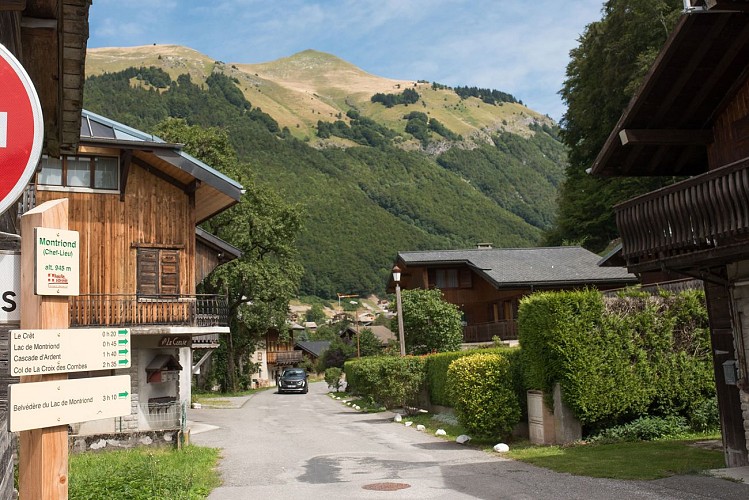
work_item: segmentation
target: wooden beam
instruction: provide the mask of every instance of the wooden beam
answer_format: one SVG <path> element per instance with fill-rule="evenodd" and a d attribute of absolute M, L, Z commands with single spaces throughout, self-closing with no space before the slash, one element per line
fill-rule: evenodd
<path fill-rule="evenodd" d="M 123 151 L 120 157 L 120 201 L 124 203 L 125 197 L 125 193 L 128 179 L 133 156 L 132 151 L 128 149 Z"/>
<path fill-rule="evenodd" d="M 21 17 L 21 28 L 26 29 L 47 29 L 56 31 L 58 27 L 58 19 L 48 19 L 28 17 Z"/>
<path fill-rule="evenodd" d="M 145 161 L 133 155 L 132 162 L 134 163 L 155 176 L 173 185 L 181 190 L 187 194 L 189 194 L 189 186 L 175 179 L 167 174 L 156 168 L 151 165 Z"/>
<path fill-rule="evenodd" d="M 707 10 L 714 11 L 732 11 L 745 12 L 749 11 L 749 6 L 746 2 L 742 1 L 730 0 L 704 0 L 704 4 Z"/>
<path fill-rule="evenodd" d="M 619 135 L 622 145 L 707 145 L 713 143 L 713 134 L 711 130 L 680 130 L 662 129 L 658 130 L 654 129 L 621 129 Z"/>
<path fill-rule="evenodd" d="M 69 328 L 68 297 L 34 295 L 35 246 L 34 235 L 34 227 L 43 227 L 68 229 L 68 200 L 64 198 L 42 204 L 23 215 L 21 219 L 21 285 L 20 297 L 21 309 L 20 328 L 25 329 L 34 329 Z M 68 425 L 56 426 L 19 432 L 19 490 L 20 498 L 29 499 L 52 500 L 68 498 Z M 61 380 L 67 379 L 67 373 L 60 374 L 36 375 L 21 377 L 20 383 Z"/>
<path fill-rule="evenodd" d="M 3 0 L 0 4 L 0 11 L 22 11 L 26 9 L 26 0 Z"/>

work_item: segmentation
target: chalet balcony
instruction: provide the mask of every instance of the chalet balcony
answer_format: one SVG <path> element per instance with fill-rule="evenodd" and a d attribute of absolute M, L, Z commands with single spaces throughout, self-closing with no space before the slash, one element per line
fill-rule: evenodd
<path fill-rule="evenodd" d="M 267 364 L 284 365 L 292 365 L 301 362 L 303 359 L 303 355 L 302 351 L 294 350 L 290 351 L 271 351 L 267 352 Z"/>
<path fill-rule="evenodd" d="M 627 201 L 616 206 L 616 221 L 622 239 L 623 255 L 630 270 L 636 272 L 656 269 L 664 265 L 672 269 L 687 268 L 697 263 L 705 265 L 740 255 L 747 255 L 746 243 L 749 239 L 749 158 L 737 162 Z"/>
<path fill-rule="evenodd" d="M 514 320 L 500 320 L 500 321 L 467 325 L 464 327 L 463 336 L 463 343 L 491 342 L 495 336 L 503 340 L 515 340 L 518 338 L 517 331 L 517 322 Z"/>
<path fill-rule="evenodd" d="M 225 297 L 216 295 L 151 296 L 147 297 L 131 294 L 89 294 L 69 297 L 70 327 L 95 326 L 120 326 L 124 327 L 154 325 L 161 325 L 195 327 L 209 327 L 228 326 L 228 304 Z"/>

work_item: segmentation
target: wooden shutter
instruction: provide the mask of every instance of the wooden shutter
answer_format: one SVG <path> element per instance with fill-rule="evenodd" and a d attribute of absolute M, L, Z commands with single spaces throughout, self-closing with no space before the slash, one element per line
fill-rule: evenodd
<path fill-rule="evenodd" d="M 159 273 L 159 249 L 139 248 L 137 252 L 137 291 L 138 295 L 158 295 L 159 291 L 159 283 L 158 279 Z"/>
<path fill-rule="evenodd" d="M 179 251 L 175 250 L 161 250 L 160 255 L 160 290 L 162 295 L 179 295 Z"/>
<path fill-rule="evenodd" d="M 137 271 L 138 275 L 137 294 L 145 296 L 174 296 L 179 295 L 179 250 L 172 250 L 145 248 L 139 248 L 137 254 Z"/>

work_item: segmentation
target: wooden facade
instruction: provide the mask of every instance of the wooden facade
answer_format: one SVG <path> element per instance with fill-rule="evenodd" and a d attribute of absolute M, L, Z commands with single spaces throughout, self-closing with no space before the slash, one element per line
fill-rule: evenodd
<path fill-rule="evenodd" d="M 68 198 L 70 210 L 70 229 L 80 231 L 80 252 L 81 260 L 80 293 L 133 294 L 137 293 L 137 254 L 139 249 L 156 249 L 175 250 L 178 257 L 179 273 L 178 293 L 190 295 L 195 293 L 195 220 L 194 201 L 190 196 L 164 180 L 155 177 L 139 166 L 132 165 L 123 202 L 118 193 L 76 192 L 53 190 L 38 185 L 36 196 L 38 204 L 52 199 Z M 86 148 L 87 154 L 118 155 L 118 150 Z"/>
<path fill-rule="evenodd" d="M 662 271 L 703 279 L 708 303 L 715 376 L 726 464 L 730 467 L 749 465 L 749 327 L 743 318 L 749 309 L 749 203 L 749 76 L 745 70 L 749 61 L 749 24 L 744 13 L 735 8 L 742 2 L 706 2 L 692 0 L 693 9 L 683 14 L 647 76 L 615 127 L 593 165 L 593 173 L 601 175 L 696 175 L 686 180 L 622 203 L 615 208 L 617 223 L 622 239 L 622 254 L 629 269 L 639 273 Z M 641 140 L 628 141 L 632 129 Z"/>

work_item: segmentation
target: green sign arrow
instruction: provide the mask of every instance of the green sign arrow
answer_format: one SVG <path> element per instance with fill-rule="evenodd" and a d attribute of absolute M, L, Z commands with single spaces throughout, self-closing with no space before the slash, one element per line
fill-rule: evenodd
<path fill-rule="evenodd" d="M 127 344 L 128 342 L 128 340 L 126 339 L 118 339 L 118 344 L 123 345 Z"/>
<path fill-rule="evenodd" d="M 128 396 L 128 392 L 126 391 L 124 392 L 122 392 L 118 393 L 118 396 L 121 397 L 126 397 Z"/>
<path fill-rule="evenodd" d="M 121 355 L 126 355 L 129 351 L 126 349 L 121 349 L 117 352 Z"/>
<path fill-rule="evenodd" d="M 122 330 L 118 330 L 118 334 L 121 335 L 127 335 L 128 331 L 129 330 L 123 329 Z"/>
<path fill-rule="evenodd" d="M 128 360 L 124 359 L 120 359 L 119 361 L 118 359 L 118 364 L 127 364 L 128 362 Z"/>

